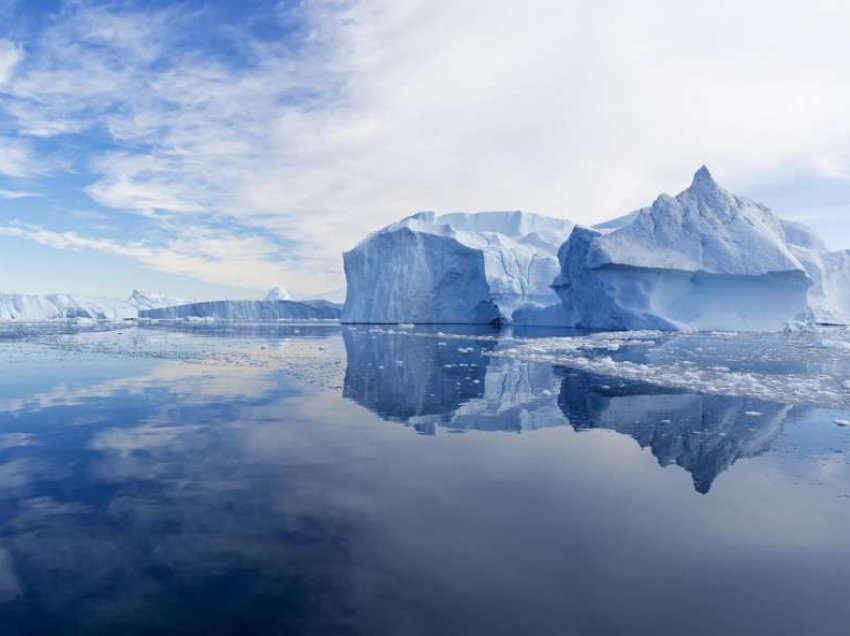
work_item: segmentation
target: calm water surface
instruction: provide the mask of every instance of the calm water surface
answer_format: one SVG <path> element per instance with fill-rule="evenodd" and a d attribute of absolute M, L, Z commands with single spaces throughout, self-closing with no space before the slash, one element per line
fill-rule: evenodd
<path fill-rule="evenodd" d="M 847 634 L 850 629 L 850 415 L 834 395 L 792 401 L 682 389 L 557 363 L 498 355 L 509 333 L 291 326 L 221 329 L 137 327 L 91 333 L 59 328 L 0 332 L 0 634 Z M 611 358 L 638 362 L 674 360 L 721 373 L 785 374 L 841 384 L 850 376 L 846 355 L 818 343 L 681 338 L 644 347 L 621 346 Z M 764 352 L 800 349 L 784 357 Z"/>

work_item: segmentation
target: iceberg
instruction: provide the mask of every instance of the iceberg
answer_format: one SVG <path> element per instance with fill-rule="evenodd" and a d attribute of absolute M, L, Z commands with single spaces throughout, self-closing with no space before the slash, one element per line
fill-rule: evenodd
<path fill-rule="evenodd" d="M 338 320 L 342 311 L 340 305 L 324 301 L 248 301 L 222 300 L 218 301 L 199 302 L 140 311 L 139 318 L 154 320 L 197 320 L 202 319 L 231 321 L 268 322 L 284 320 Z"/>
<path fill-rule="evenodd" d="M 565 326 L 610 330 L 656 329 L 661 330 L 719 330 L 774 331 L 809 322 L 811 318 L 807 293 L 813 282 L 794 245 L 812 238 L 798 226 L 782 222 L 765 206 L 721 189 L 704 165 L 695 175 L 690 187 L 675 197 L 661 195 L 653 205 L 596 228 L 576 227 L 558 252 L 561 270 L 552 285 L 562 301 L 563 311 L 551 313 Z M 532 320 L 540 314 L 518 312 L 518 318 Z"/>
<path fill-rule="evenodd" d="M 280 286 L 273 289 L 268 292 L 264 299 L 265 301 L 292 300 L 294 299 L 289 292 L 283 287 Z"/>
<path fill-rule="evenodd" d="M 802 264 L 812 281 L 812 285 L 809 291 L 809 304 L 817 321 L 821 323 L 844 324 L 850 323 L 850 250 L 840 251 L 830 251 L 820 238 L 809 228 L 801 223 L 783 220 L 782 223 L 792 251 Z"/>
<path fill-rule="evenodd" d="M 115 299 L 102 298 L 62 294 L 35 295 L 15 294 L 0 294 L 0 321 L 36 322 L 62 320 L 93 320 L 116 321 L 136 319 L 138 313 L 138 308 L 129 302 Z"/>
<path fill-rule="evenodd" d="M 434 323 L 485 324 L 509 321 L 514 309 L 525 304 L 549 305 L 558 300 L 550 285 L 559 268 L 556 251 L 574 227 L 571 221 L 516 211 L 437 215 L 432 212 L 418 213 L 372 234 L 344 255 L 347 294 L 342 319 L 345 323 Z"/>

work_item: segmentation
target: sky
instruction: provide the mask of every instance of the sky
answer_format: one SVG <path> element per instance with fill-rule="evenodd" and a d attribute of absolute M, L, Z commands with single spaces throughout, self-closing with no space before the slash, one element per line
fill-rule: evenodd
<path fill-rule="evenodd" d="M 341 254 L 371 231 L 417 211 L 526 210 L 592 224 L 649 204 L 662 192 L 674 194 L 687 187 L 696 168 L 705 163 L 723 187 L 767 204 L 778 214 L 811 224 L 834 249 L 850 248 L 850 37 L 850 4 L 843 1 L 531 0 L 270 0 L 170 1 L 0 0 L 0 292 L 18 293 L 66 292 L 126 297 L 135 287 L 190 298 L 257 298 L 276 285 L 307 298 L 344 286 Z"/>

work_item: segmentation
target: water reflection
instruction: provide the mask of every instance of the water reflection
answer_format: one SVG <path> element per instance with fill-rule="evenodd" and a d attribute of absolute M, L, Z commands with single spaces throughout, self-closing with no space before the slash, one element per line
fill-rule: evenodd
<path fill-rule="evenodd" d="M 715 477 L 737 460 L 781 445 L 781 427 L 801 431 L 799 410 L 773 403 L 679 393 L 489 355 L 499 343 L 447 334 L 386 334 L 358 328 L 303 337 L 292 332 L 243 334 L 156 331 L 128 334 L 129 344 L 87 333 L 74 350 L 48 347 L 29 362 L 0 359 L 0 522 L 0 634 L 264 633 L 369 634 L 483 633 L 687 633 L 695 623 L 707 633 L 843 633 L 850 615 L 841 599 L 850 581 L 847 494 L 850 476 L 836 425 L 817 427 L 817 413 L 804 413 L 818 435 L 797 436 L 807 458 L 763 466 L 770 477 L 754 479 L 742 462 L 727 474 L 733 486 L 699 498 L 671 471 L 659 471 L 628 438 L 650 449 L 663 465 L 676 463 L 692 473 L 697 490 L 707 491 Z M 336 390 L 306 388 L 290 374 L 292 366 L 268 367 L 265 352 L 271 349 L 306 359 L 348 364 Z M 211 362 L 202 364 L 194 355 L 213 337 L 221 340 Z M 431 435 L 417 438 L 369 413 Z M 520 432 L 455 436 L 437 433 L 474 430 Z M 576 435 L 574 430 L 609 429 L 622 434 Z M 817 486 L 789 481 L 807 473 Z"/>
<path fill-rule="evenodd" d="M 411 425 L 420 433 L 434 435 L 440 426 L 450 430 L 522 431 L 570 424 L 575 430 L 608 429 L 633 438 L 643 449 L 648 447 L 661 466 L 679 465 L 691 474 L 696 492 L 708 493 L 715 479 L 738 460 L 767 452 L 793 411 L 791 405 L 732 396 L 706 396 L 659 388 L 650 384 L 624 380 L 488 355 L 495 349 L 495 342 L 411 333 L 385 333 L 366 330 L 344 330 L 347 360 L 343 395 L 372 410 L 382 418 Z"/>
<path fill-rule="evenodd" d="M 780 434 L 793 407 L 787 405 L 737 397 L 697 395 L 662 389 L 648 384 L 620 381 L 608 377 L 565 371 L 558 402 L 565 415 L 576 430 L 607 429 L 632 437 L 643 449 L 648 447 L 661 466 L 680 465 L 692 475 L 695 491 L 707 494 L 715 479 L 738 459 L 755 456 L 767 451 Z"/>
<path fill-rule="evenodd" d="M 410 424 L 419 433 L 433 435 L 440 426 L 453 431 L 473 430 L 518 431 L 566 424 L 555 402 L 559 381 L 558 374 L 549 366 L 492 358 L 488 355 L 496 344 L 492 341 L 477 341 L 423 334 L 378 333 L 366 330 L 347 329 L 343 333 L 347 359 L 343 396 L 363 405 L 385 419 Z"/>
<path fill-rule="evenodd" d="M 343 516 L 315 511 L 304 503 L 314 498 L 312 470 L 290 462 L 284 479 L 278 465 L 280 457 L 266 451 L 279 429 L 281 407 L 299 393 L 283 375 L 267 371 L 166 362 L 154 365 L 147 374 L 103 381 L 71 390 L 60 388 L 4 405 L 15 407 L 0 413 L 0 603 L 0 631 L 5 634 L 94 633 L 265 633 L 292 630 L 297 633 L 337 633 L 346 617 L 345 573 L 338 570 L 346 558 L 346 539 L 355 529 Z"/>

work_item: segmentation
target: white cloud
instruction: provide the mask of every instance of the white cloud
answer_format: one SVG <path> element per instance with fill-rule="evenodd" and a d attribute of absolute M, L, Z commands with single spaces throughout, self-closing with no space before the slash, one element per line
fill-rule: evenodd
<path fill-rule="evenodd" d="M 27 142 L 23 140 L 0 136 L 0 174 L 17 178 L 33 177 L 44 172 L 44 162 L 40 160 Z"/>
<path fill-rule="evenodd" d="M 23 52 L 19 45 L 12 41 L 0 39 L 0 86 L 6 83 L 11 77 L 23 57 Z"/>
<path fill-rule="evenodd" d="M 26 191 L 0 189 L 0 198 L 11 200 L 26 198 L 37 197 L 42 196 L 38 193 Z"/>
<path fill-rule="evenodd" d="M 323 268 L 315 266 L 305 273 L 289 262 L 280 262 L 276 256 L 278 249 L 270 240 L 257 236 L 237 236 L 222 230 L 212 230 L 207 227 L 183 227 L 176 233 L 179 237 L 162 244 L 141 241 L 124 243 L 108 239 L 86 237 L 74 232 L 59 232 L 28 224 L 0 225 L 0 236 L 22 238 L 57 249 L 70 250 L 93 250 L 108 254 L 133 258 L 150 268 L 169 273 L 190 276 L 206 282 L 265 290 L 278 284 L 283 280 L 299 280 L 306 289 L 322 289 L 326 274 Z"/>
<path fill-rule="evenodd" d="M 339 61 L 349 79 L 345 102 L 327 110 L 283 113 L 275 129 L 279 159 L 246 184 L 245 194 L 258 210 L 272 203 L 294 212 L 314 236 L 336 236 L 335 248 L 351 244 L 365 226 L 375 226 L 417 209 L 534 209 L 587 222 L 618 214 L 649 202 L 660 192 L 684 188 L 693 169 L 708 162 L 725 182 L 742 187 L 777 173 L 806 170 L 817 174 L 816 155 L 842 156 L 850 142 L 850 78 L 844 69 L 850 43 L 839 34 L 850 7 L 837 3 L 726 2 L 698 4 L 667 1 L 647 3 L 492 0 L 486 4 L 465 0 L 435 4 L 420 0 L 376 0 L 357 4 L 343 35 Z"/>

